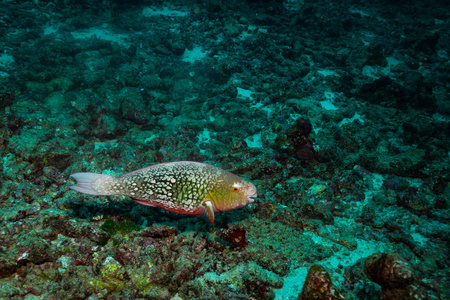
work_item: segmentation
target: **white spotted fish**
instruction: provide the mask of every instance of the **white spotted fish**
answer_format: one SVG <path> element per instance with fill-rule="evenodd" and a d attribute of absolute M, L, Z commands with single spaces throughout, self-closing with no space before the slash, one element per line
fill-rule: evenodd
<path fill-rule="evenodd" d="M 188 161 L 177 161 L 179 162 L 164 163 L 145 168 L 117 177 L 102 174 L 88 173 L 77 173 L 70 175 L 78 182 L 69 188 L 79 192 L 92 195 L 122 195 L 131 197 L 138 203 L 149 206 L 159 207 L 168 211 L 193 216 L 206 215 L 212 224 L 214 220 L 214 213 L 231 210 L 245 206 L 254 201 L 253 197 L 257 197 L 257 191 L 255 185 L 229 172 L 208 164 Z"/>

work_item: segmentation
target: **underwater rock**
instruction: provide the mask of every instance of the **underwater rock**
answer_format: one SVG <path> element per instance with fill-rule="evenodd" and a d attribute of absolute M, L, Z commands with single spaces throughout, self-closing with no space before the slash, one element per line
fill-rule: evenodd
<path fill-rule="evenodd" d="M 169 237 L 175 235 L 178 230 L 177 227 L 162 225 L 154 224 L 152 227 L 144 229 L 144 230 L 140 232 L 140 236 L 146 237 L 159 238 Z"/>
<path fill-rule="evenodd" d="M 11 253 L 6 254 L 5 252 L 0 258 L 0 278 L 5 278 L 9 276 L 14 273 L 17 269 L 18 268 L 15 261 L 14 262 L 14 257 L 12 257 Z"/>
<path fill-rule="evenodd" d="M 100 271 L 101 277 L 105 280 L 110 281 L 121 280 L 119 281 L 126 280 L 129 276 L 126 272 L 126 271 L 120 263 L 110 256 L 108 256 L 103 262 Z"/>
<path fill-rule="evenodd" d="M 330 300 L 343 299 L 339 292 L 332 282 L 329 273 L 320 265 L 313 265 L 309 270 L 304 284 L 302 292 L 297 299 L 302 300 Z"/>
<path fill-rule="evenodd" d="M 288 273 L 293 262 L 288 258 L 281 255 L 270 246 L 266 247 L 264 246 L 260 246 L 249 251 L 250 256 L 251 260 L 254 260 L 257 264 L 265 269 L 270 271 L 277 275 L 284 276 Z"/>
<path fill-rule="evenodd" d="M 19 157 L 21 161 L 32 162 L 34 171 L 32 175 L 33 177 L 37 177 L 43 174 L 43 168 L 51 166 L 56 168 L 60 172 L 64 171 L 68 166 L 72 165 L 74 154 L 69 150 L 73 145 L 66 139 L 64 140 L 59 137 L 55 137 L 55 130 L 49 127 L 45 127 L 41 129 L 24 129 L 17 135 L 13 135 L 9 140 L 7 149 L 10 153 L 14 153 Z"/>
<path fill-rule="evenodd" d="M 49 167 L 45 167 L 43 168 L 43 172 L 44 176 L 54 182 L 59 185 L 64 185 L 67 181 L 65 176 L 61 173 L 59 171 L 57 168 L 51 166 Z"/>
<path fill-rule="evenodd" d="M 406 109 L 407 107 L 420 108 L 434 108 L 436 100 L 434 98 L 431 84 L 421 75 L 417 73 L 409 73 L 402 82 L 402 84 L 398 83 L 401 81 L 394 80 L 387 76 L 379 78 L 370 83 L 364 84 L 359 91 L 359 97 L 371 103 L 378 104 L 387 107 L 393 107 L 402 109 Z"/>
<path fill-rule="evenodd" d="M 416 214 L 428 214 L 432 211 L 435 206 L 438 199 L 434 194 L 432 194 L 428 187 L 425 184 L 418 187 L 410 187 L 404 191 L 400 191 L 396 193 L 396 203 L 400 206 L 405 208 L 411 211 Z"/>
<path fill-rule="evenodd" d="M 33 236 L 21 242 L 17 245 L 17 253 L 15 257 L 15 261 L 17 264 L 17 266 L 22 266 L 27 265 L 27 263 L 41 264 L 45 262 L 53 262 L 57 260 L 56 256 L 57 254 L 54 248 L 55 248 L 51 243 L 36 236 Z"/>
<path fill-rule="evenodd" d="M 12 105 L 15 101 L 15 93 L 14 91 L 10 91 L 8 92 L 0 92 L 0 111 L 4 110 L 7 107 Z"/>
<path fill-rule="evenodd" d="M 150 120 L 149 115 L 146 115 L 147 111 L 143 103 L 137 99 L 133 99 L 122 103 L 122 117 L 127 120 L 129 120 L 137 124 L 141 125 L 145 124 Z"/>
<path fill-rule="evenodd" d="M 217 232 L 218 236 L 222 239 L 226 241 L 236 248 L 242 248 L 248 245 L 248 242 L 246 238 L 246 230 L 241 226 L 233 226 L 227 229 L 222 229 Z"/>
<path fill-rule="evenodd" d="M 368 153 L 366 160 L 361 162 L 363 166 L 372 172 L 387 174 L 391 174 L 404 177 L 417 177 L 422 178 L 426 176 L 424 170 L 427 166 L 426 157 L 426 152 L 422 149 L 415 148 L 398 154 L 382 153 Z"/>
<path fill-rule="evenodd" d="M 92 131 L 92 135 L 102 139 L 110 139 L 117 138 L 124 134 L 127 129 L 124 124 L 116 120 L 114 116 L 110 115 L 101 115 L 99 121 L 98 119 L 97 125 Z"/>
<path fill-rule="evenodd" d="M 303 283 L 291 286 L 289 272 L 300 267 L 341 258 L 331 277 L 346 299 L 379 300 L 382 288 L 364 274 L 364 257 L 354 267 L 353 280 L 344 280 L 350 263 L 363 254 L 390 248 L 402 254 L 423 282 L 412 280 L 419 291 L 428 290 L 416 298 L 447 299 L 450 189 L 448 174 L 450 123 L 448 40 L 448 0 L 422 1 L 284 1 L 276 0 L 163 2 L 138 0 L 1 1 L 0 38 L 0 110 L 2 122 L 0 138 L 0 299 L 246 299 L 296 299 Z M 79 171 L 117 174 L 153 164 L 187 159 L 215 164 L 252 180 L 261 194 L 250 207 L 223 214 L 215 225 L 134 204 L 132 200 L 114 195 L 104 199 L 67 192 L 66 175 Z M 305 300 L 317 288 L 332 299 L 331 280 L 324 270 L 313 266 L 305 288 Z M 384 298 L 402 299 L 401 286 L 387 289 Z M 370 268 L 383 285 L 381 270 Z"/>
<path fill-rule="evenodd" d="M 316 219 L 322 221 L 325 225 L 330 225 L 334 223 L 334 219 L 332 214 L 327 207 L 319 203 L 312 204 L 308 203 L 307 203 L 303 205 L 302 205 L 300 209 L 299 215 L 304 218 L 312 219 Z"/>
<path fill-rule="evenodd" d="M 274 147 L 278 150 L 296 158 L 303 162 L 310 162 L 316 159 L 316 155 L 313 146 L 313 140 L 309 136 L 312 131 L 312 126 L 309 120 L 302 118 L 298 118 L 295 123 L 295 124 L 288 128 L 282 130 L 277 136 L 275 142 Z"/>
<path fill-rule="evenodd" d="M 303 231 L 305 226 L 304 227 L 304 223 L 302 220 L 302 216 L 292 210 L 287 208 L 280 209 L 273 219 L 294 229 L 298 231 Z M 266 205 L 266 209 L 269 209 L 269 213 L 270 211 L 270 205 L 268 208 Z"/>
<path fill-rule="evenodd" d="M 137 89 L 129 88 L 125 88 L 120 91 L 118 96 L 118 100 L 121 104 L 120 110 L 121 108 L 122 117 L 123 119 L 131 121 L 139 125 L 146 124 L 150 119 L 150 114 L 146 107 L 141 95 Z"/>
<path fill-rule="evenodd" d="M 416 37 L 406 39 L 405 44 L 409 42 L 413 44 L 412 47 L 416 50 L 418 50 L 430 55 L 436 55 L 437 47 L 441 35 L 440 31 L 438 31 L 431 34 L 426 34 L 423 36 L 414 36 Z M 406 46 L 410 46 L 412 45 L 408 45 Z"/>
<path fill-rule="evenodd" d="M 37 185 L 22 183 L 18 185 L 17 186 L 14 195 L 17 199 L 21 199 L 21 201 L 31 204 L 35 201 L 37 201 L 45 195 L 45 192 L 43 188 Z M 16 208 L 19 213 L 20 211 L 17 206 Z"/>
<path fill-rule="evenodd" d="M 68 167 L 73 164 L 74 158 L 74 154 L 69 151 L 65 149 L 55 149 L 52 151 L 45 151 L 44 153 L 36 155 L 31 157 L 32 162 L 33 161 L 36 168 L 46 167 L 50 166 L 54 167 L 57 171 L 62 172 Z M 54 178 L 59 177 L 58 181 L 61 182 L 61 175 L 53 174 Z"/>
<path fill-rule="evenodd" d="M 77 238 L 81 238 L 86 237 L 90 240 L 96 243 L 101 245 L 108 241 L 109 235 L 96 226 L 93 225 L 86 222 L 77 222 L 69 219 L 65 217 L 52 217 L 52 219 L 48 221 L 48 225 L 56 232 L 64 235 L 70 237 Z"/>
<path fill-rule="evenodd" d="M 208 272 L 197 278 L 184 284 L 179 291 L 180 295 L 183 299 L 249 299 L 250 297 L 254 299 L 275 299 L 273 288 L 282 288 L 283 284 L 281 277 L 262 268 L 252 261 L 247 262 L 243 262 L 230 269 L 230 270 L 219 275 L 213 272 Z"/>
<path fill-rule="evenodd" d="M 45 128 L 37 129 L 31 128 L 33 129 L 25 129 L 20 132 L 20 134 L 14 135 L 9 139 L 8 148 L 9 151 L 18 155 L 26 160 L 38 151 L 39 151 L 39 145 L 43 144 L 43 141 L 49 140 L 53 134 L 52 130 L 49 128 Z"/>
<path fill-rule="evenodd" d="M 402 191 L 406 190 L 409 186 L 409 185 L 408 181 L 403 178 L 393 175 L 388 175 L 386 179 L 383 180 L 383 185 L 386 189 L 390 189 L 396 191 Z"/>
<path fill-rule="evenodd" d="M 272 202 L 266 202 L 264 203 L 257 203 L 250 208 L 255 216 L 260 219 L 266 219 L 270 220 L 273 216 L 275 214 L 280 210 L 280 208 L 276 203 Z"/>
<path fill-rule="evenodd" d="M 445 241 L 446 241 L 450 240 L 450 224 L 446 224 L 439 222 L 435 220 L 429 219 L 429 220 L 420 224 L 416 227 L 416 233 L 418 233 L 428 238 L 439 238 Z M 447 264 L 449 263 L 447 260 Z"/>
<path fill-rule="evenodd" d="M 418 275 L 410 264 L 397 254 L 393 253 L 376 253 L 367 258 L 365 262 L 365 271 L 370 280 L 380 285 L 382 289 L 381 300 L 386 299 L 403 299 L 407 300 L 420 299 L 435 299 L 434 292 L 428 289 L 420 280 Z"/>

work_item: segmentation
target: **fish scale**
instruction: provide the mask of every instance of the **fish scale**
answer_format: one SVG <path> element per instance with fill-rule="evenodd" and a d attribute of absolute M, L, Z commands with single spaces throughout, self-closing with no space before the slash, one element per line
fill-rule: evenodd
<path fill-rule="evenodd" d="M 134 184 L 143 188 L 136 190 L 132 188 L 129 192 L 131 197 L 143 199 L 153 199 L 152 195 L 156 194 L 157 199 L 163 199 L 167 201 L 171 201 L 176 205 L 183 206 L 187 201 L 192 200 L 195 192 L 193 188 L 197 187 L 198 191 L 196 196 L 200 198 L 206 196 L 205 185 L 197 183 L 194 176 L 190 177 L 190 183 L 188 176 L 187 180 L 176 179 L 179 178 L 183 178 L 179 175 L 189 171 L 187 168 L 175 168 L 167 170 L 164 168 L 151 168 L 139 173 L 124 177 L 121 184 L 125 186 L 131 186 Z"/>
<path fill-rule="evenodd" d="M 227 171 L 208 164 L 188 161 L 180 161 L 160 164 L 142 169 L 117 177 L 102 174 L 88 173 L 77 173 L 70 175 L 78 182 L 69 188 L 79 192 L 92 195 L 122 195 L 131 197 L 138 203 L 149 206 L 159 207 L 172 212 L 194 216 L 205 215 L 213 222 L 215 212 L 231 210 L 241 207 L 253 202 L 253 198 L 257 195 L 256 186 Z"/>

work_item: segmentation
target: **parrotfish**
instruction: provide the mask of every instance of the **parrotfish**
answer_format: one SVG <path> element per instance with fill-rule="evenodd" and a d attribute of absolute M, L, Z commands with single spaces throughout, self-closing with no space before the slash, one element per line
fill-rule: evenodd
<path fill-rule="evenodd" d="M 170 212 L 194 216 L 206 215 L 212 224 L 214 220 L 214 213 L 231 210 L 245 206 L 253 202 L 257 194 L 255 185 L 229 172 L 209 164 L 187 161 L 174 162 L 158 164 L 116 177 L 103 174 L 89 173 L 77 173 L 70 175 L 77 181 L 77 185 L 71 186 L 70 188 L 81 193 L 93 195 L 122 195 L 130 197 L 139 204 L 155 207 L 159 207 Z"/>

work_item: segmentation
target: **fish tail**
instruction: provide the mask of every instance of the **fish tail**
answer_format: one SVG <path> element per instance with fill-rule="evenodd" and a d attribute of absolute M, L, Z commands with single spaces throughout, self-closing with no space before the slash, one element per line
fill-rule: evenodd
<path fill-rule="evenodd" d="M 76 173 L 69 176 L 72 177 L 77 181 L 77 185 L 70 186 L 70 188 L 74 190 L 85 194 L 96 195 L 109 195 L 120 194 L 120 191 L 114 186 L 119 180 L 115 177 L 111 176 L 102 174 L 90 173 Z"/>

